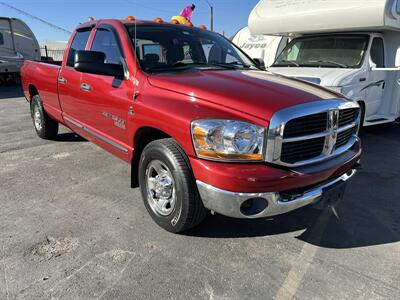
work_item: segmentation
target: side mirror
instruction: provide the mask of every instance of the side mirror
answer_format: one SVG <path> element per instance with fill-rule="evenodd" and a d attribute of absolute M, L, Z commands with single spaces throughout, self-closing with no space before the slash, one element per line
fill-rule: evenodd
<path fill-rule="evenodd" d="M 265 69 L 265 63 L 263 59 L 261 58 L 253 58 L 253 60 L 257 67 L 261 69 Z"/>
<path fill-rule="evenodd" d="M 105 63 L 105 53 L 96 51 L 85 51 L 81 50 L 75 52 L 75 58 L 74 69 L 79 72 L 101 75 L 111 76 L 120 79 L 124 79 L 124 71 L 123 66 L 119 64 Z"/>

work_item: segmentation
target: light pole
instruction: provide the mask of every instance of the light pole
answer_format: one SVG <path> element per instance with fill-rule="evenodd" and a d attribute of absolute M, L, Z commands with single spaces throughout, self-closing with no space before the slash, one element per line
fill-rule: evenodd
<path fill-rule="evenodd" d="M 214 31 L 214 9 L 213 7 L 208 0 L 204 0 L 208 5 L 210 8 L 210 27 L 211 31 Z"/>

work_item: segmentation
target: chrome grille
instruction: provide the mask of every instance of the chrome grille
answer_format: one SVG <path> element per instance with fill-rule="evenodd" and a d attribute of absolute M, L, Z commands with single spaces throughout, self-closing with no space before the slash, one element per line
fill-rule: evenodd
<path fill-rule="evenodd" d="M 358 139 L 357 135 L 359 120 L 359 109 L 358 104 L 349 101 L 338 99 L 332 99 L 313 102 L 291 107 L 278 112 L 272 117 L 268 133 L 266 161 L 290 167 L 305 165 L 324 160 L 342 153 L 351 148 Z"/>

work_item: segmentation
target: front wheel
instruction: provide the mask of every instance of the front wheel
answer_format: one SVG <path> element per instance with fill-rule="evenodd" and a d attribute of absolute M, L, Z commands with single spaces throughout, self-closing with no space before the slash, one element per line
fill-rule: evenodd
<path fill-rule="evenodd" d="M 39 95 L 33 95 L 31 102 L 31 113 L 35 130 L 38 136 L 44 139 L 53 139 L 57 136 L 58 132 L 59 126 L 58 122 L 50 118 L 47 114 L 44 109 Z"/>
<path fill-rule="evenodd" d="M 143 151 L 140 159 L 139 168 L 139 182 L 142 195 L 145 206 L 154 221 L 160 226 L 168 231 L 177 233 L 186 230 L 199 224 L 206 217 L 206 211 L 201 200 L 189 165 L 188 158 L 178 144 L 172 138 L 167 139 L 157 140 L 148 144 Z"/>

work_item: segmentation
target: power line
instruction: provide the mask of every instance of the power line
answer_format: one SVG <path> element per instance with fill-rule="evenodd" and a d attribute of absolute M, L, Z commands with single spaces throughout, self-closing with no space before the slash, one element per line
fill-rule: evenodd
<path fill-rule="evenodd" d="M 157 11 L 171 14 L 172 15 L 176 15 L 180 12 L 175 11 L 162 9 L 155 7 L 153 7 L 141 4 L 136 1 L 128 0 L 124 0 L 127 2 L 141 7 L 150 10 Z M 208 12 L 200 11 L 198 12 L 195 13 L 197 14 L 205 14 Z"/>
<path fill-rule="evenodd" d="M 61 27 L 51 23 L 45 20 L 31 14 L 27 12 L 17 8 L 13 6 L 3 2 L 0 2 L 0 5 L 2 5 L 6 7 L 16 11 L 24 15 L 41 22 L 53 28 L 63 32 L 66 34 L 70 35 L 72 32 L 65 29 Z"/>

